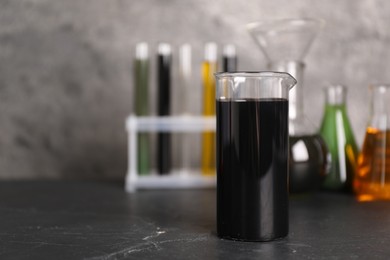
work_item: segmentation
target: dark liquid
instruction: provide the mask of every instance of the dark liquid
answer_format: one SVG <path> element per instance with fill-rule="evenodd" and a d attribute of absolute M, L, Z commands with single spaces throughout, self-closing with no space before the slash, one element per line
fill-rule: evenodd
<path fill-rule="evenodd" d="M 366 130 L 366 134 L 361 154 L 360 154 L 358 162 L 358 170 L 354 180 L 354 184 L 355 192 L 359 201 L 386 200 L 390 200 L 390 130 L 383 131 L 369 126 Z"/>
<path fill-rule="evenodd" d="M 159 88 L 158 93 L 158 116 L 165 116 L 170 114 L 170 99 L 171 77 L 171 56 L 162 55 L 158 55 L 158 84 Z M 157 138 L 157 170 L 159 174 L 169 174 L 171 167 L 171 133 L 158 133 Z"/>
<path fill-rule="evenodd" d="M 223 71 L 226 72 L 232 72 L 237 71 L 237 57 L 228 57 L 224 56 L 223 59 Z"/>
<path fill-rule="evenodd" d="M 276 99 L 258 100 L 249 99 L 236 101 L 217 101 L 217 232 L 220 237 L 239 240 L 260 241 L 267 241 L 286 236 L 288 232 L 288 189 L 287 185 L 288 163 L 288 102 L 284 99 Z"/>
<path fill-rule="evenodd" d="M 325 178 L 328 165 L 327 156 L 328 150 L 324 141 L 320 135 L 314 134 L 316 135 L 294 136 L 290 136 L 290 146 L 289 169 L 289 187 L 290 193 L 299 193 L 318 190 Z"/>

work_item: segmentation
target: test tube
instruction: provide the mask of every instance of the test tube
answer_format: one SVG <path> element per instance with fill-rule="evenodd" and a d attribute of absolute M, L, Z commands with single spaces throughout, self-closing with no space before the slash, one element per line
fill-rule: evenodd
<path fill-rule="evenodd" d="M 157 102 L 158 114 L 160 116 L 168 116 L 170 113 L 170 109 L 171 103 L 170 99 L 171 81 L 171 75 L 172 53 L 171 46 L 166 43 L 160 43 L 158 47 L 158 59 L 157 63 L 158 79 L 157 86 L 158 84 L 158 98 Z M 171 133 L 165 133 L 160 132 L 157 136 L 157 168 L 158 174 L 169 174 L 171 167 Z"/>
<path fill-rule="evenodd" d="M 204 61 L 202 65 L 203 92 L 203 116 L 215 116 L 215 84 L 214 75 L 217 71 L 217 44 L 213 42 L 205 44 L 205 54 Z M 202 168 L 202 175 L 215 175 L 215 133 L 210 131 L 207 132 L 203 132 L 202 137 L 202 154 L 201 158 Z"/>
<path fill-rule="evenodd" d="M 179 85 L 181 93 L 179 103 L 180 101 L 180 114 L 185 115 L 189 115 L 190 113 L 189 101 L 190 101 L 188 96 L 191 91 L 192 79 L 192 50 L 190 44 L 184 44 L 180 47 L 179 54 Z M 180 135 L 180 143 L 181 169 L 182 174 L 186 173 L 190 170 L 191 166 L 191 156 L 192 158 L 191 149 L 192 137 L 185 133 Z"/>
<path fill-rule="evenodd" d="M 223 72 L 233 72 L 237 71 L 237 60 L 236 49 L 235 45 L 231 44 L 228 44 L 224 46 L 223 51 L 223 60 L 222 58 L 223 65 Z"/>
<path fill-rule="evenodd" d="M 180 99 L 180 105 L 179 110 L 180 108 L 180 113 L 184 115 L 190 113 L 189 110 L 189 103 L 188 105 L 189 100 L 188 93 L 190 93 L 191 89 L 190 88 L 191 84 L 192 68 L 192 57 L 191 52 L 192 52 L 190 44 L 184 44 L 180 46 L 179 55 L 179 84 L 181 92 Z"/>
<path fill-rule="evenodd" d="M 134 111 L 137 116 L 144 116 L 149 115 L 149 59 L 148 44 L 144 42 L 137 44 L 135 49 L 134 70 Z M 143 175 L 148 174 L 150 170 L 150 164 L 149 133 L 138 133 L 138 160 L 137 164 L 138 174 Z"/>

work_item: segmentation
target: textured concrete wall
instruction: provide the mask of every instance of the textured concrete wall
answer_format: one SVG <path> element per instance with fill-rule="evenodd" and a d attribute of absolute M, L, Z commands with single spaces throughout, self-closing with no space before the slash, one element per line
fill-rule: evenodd
<path fill-rule="evenodd" d="M 212 40 L 220 44 L 233 42 L 238 46 L 241 70 L 260 70 L 265 68 L 265 59 L 245 30 L 245 23 L 268 18 L 305 17 L 321 17 L 327 21 L 327 25 L 313 46 L 306 59 L 307 67 L 305 75 L 305 108 L 309 117 L 318 125 L 323 111 L 323 94 L 321 89 L 325 82 L 339 82 L 349 86 L 348 104 L 350 117 L 359 143 L 363 140 L 364 129 L 368 114 L 367 85 L 373 81 L 390 82 L 390 29 L 390 2 L 385 0 L 335 1 L 303 0 L 248 0 L 244 1 L 226 0 L 195 0 L 191 1 L 175 0 L 147 0 L 143 1 L 121 0 L 16 0 L 1 0 L 0 8 L 0 178 L 32 178 L 36 177 L 65 178 L 122 178 L 126 169 L 126 134 L 124 130 L 124 119 L 132 110 L 132 77 L 131 73 L 133 49 L 136 42 L 146 41 L 155 47 L 159 41 L 168 41 L 176 46 L 187 41 L 194 46 L 196 55 L 194 63 L 198 65 L 201 59 L 203 43 Z M 199 112 L 201 91 L 199 77 L 194 80 L 194 90 L 192 104 L 194 112 Z M 199 67 L 193 73 L 199 75 Z"/>

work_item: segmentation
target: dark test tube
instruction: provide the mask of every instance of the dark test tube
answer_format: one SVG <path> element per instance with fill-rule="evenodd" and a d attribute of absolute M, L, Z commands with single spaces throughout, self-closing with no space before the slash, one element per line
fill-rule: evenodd
<path fill-rule="evenodd" d="M 223 51 L 223 58 L 222 62 L 223 66 L 223 72 L 233 72 L 237 71 L 237 62 L 236 49 L 234 45 L 230 44 L 229 45 L 225 45 Z"/>
<path fill-rule="evenodd" d="M 170 100 L 171 78 L 171 66 L 172 60 L 171 49 L 170 45 L 165 43 L 161 43 L 158 47 L 158 60 L 157 64 L 158 76 L 158 104 L 157 104 L 159 116 L 166 116 L 170 114 Z M 157 138 L 157 170 L 159 175 L 168 174 L 171 169 L 171 134 L 164 132 L 159 132 Z"/>

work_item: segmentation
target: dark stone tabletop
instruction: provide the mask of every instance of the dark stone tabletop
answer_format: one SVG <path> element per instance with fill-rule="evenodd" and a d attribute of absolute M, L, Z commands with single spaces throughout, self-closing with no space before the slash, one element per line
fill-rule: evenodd
<path fill-rule="evenodd" d="M 339 194 L 318 193 L 290 197 L 290 233 L 288 237 L 279 241 L 262 243 L 256 242 L 237 242 L 219 239 L 215 233 L 215 190 L 165 190 L 143 191 L 131 194 L 125 192 L 122 184 L 97 182 L 41 181 L 2 181 L 0 185 L 0 259 L 390 259 L 390 202 L 379 202 L 359 203 L 351 196 Z"/>

